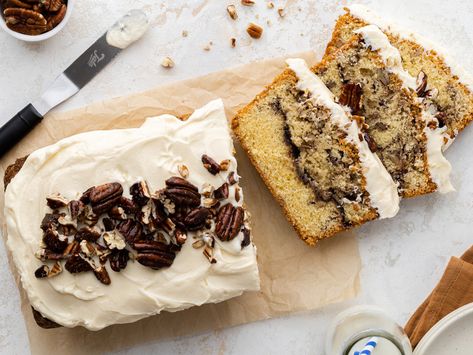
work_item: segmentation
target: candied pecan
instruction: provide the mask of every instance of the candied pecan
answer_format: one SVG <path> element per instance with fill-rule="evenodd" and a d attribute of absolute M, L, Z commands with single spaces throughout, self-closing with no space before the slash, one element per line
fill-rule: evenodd
<path fill-rule="evenodd" d="M 54 252 L 58 253 L 62 253 L 66 248 L 68 245 L 68 241 L 66 240 L 61 240 L 57 231 L 50 229 L 48 229 L 44 234 L 42 239 L 43 241 L 46 245 L 48 249 Z"/>
<path fill-rule="evenodd" d="M 111 280 L 109 275 L 105 267 L 105 266 L 102 265 L 93 270 L 94 274 L 98 280 L 102 283 L 106 285 L 110 285 L 111 284 Z"/>
<path fill-rule="evenodd" d="M 65 266 L 66 270 L 67 270 L 71 273 L 77 273 L 89 271 L 93 270 L 90 264 L 80 256 L 78 254 L 74 254 L 66 261 Z"/>
<path fill-rule="evenodd" d="M 78 231 L 75 237 L 76 240 L 79 241 L 86 240 L 90 242 L 96 242 L 101 235 L 99 231 L 96 230 L 89 227 L 83 227 L 78 230 Z"/>
<path fill-rule="evenodd" d="M 66 199 L 61 195 L 57 193 L 58 194 L 49 195 L 51 196 L 46 197 L 48 207 L 49 207 L 54 210 L 58 209 L 62 207 L 65 207 L 68 203 L 67 199 Z"/>
<path fill-rule="evenodd" d="M 214 197 L 217 199 L 224 199 L 228 198 L 229 194 L 229 184 L 225 182 L 224 184 L 223 184 L 218 188 L 214 191 Z"/>
<path fill-rule="evenodd" d="M 184 222 L 186 229 L 193 231 L 196 230 L 203 228 L 207 219 L 211 216 L 211 214 L 208 208 L 202 207 L 200 207 L 193 210 L 185 217 Z"/>
<path fill-rule="evenodd" d="M 128 244 L 133 245 L 134 240 L 138 240 L 141 239 L 143 229 L 141 224 L 131 219 L 127 219 L 123 221 L 122 221 L 117 225 L 117 229 L 122 235 L 128 243 Z"/>
<path fill-rule="evenodd" d="M 348 83 L 343 86 L 343 90 L 339 98 L 339 103 L 344 106 L 348 106 L 351 110 L 352 114 L 356 114 L 360 112 L 361 108 L 361 103 L 362 87 L 358 84 Z"/>
<path fill-rule="evenodd" d="M 34 273 L 36 278 L 45 278 L 48 276 L 49 272 L 50 271 L 48 266 L 46 265 L 41 265 Z"/>
<path fill-rule="evenodd" d="M 105 231 L 111 231 L 115 229 L 115 221 L 110 218 L 106 217 L 102 219 L 102 222 L 104 226 Z"/>
<path fill-rule="evenodd" d="M 241 243 L 241 247 L 242 249 L 249 245 L 250 245 L 251 241 L 250 232 L 250 230 L 244 227 L 242 230 L 243 234 L 243 238 L 244 237 Z"/>
<path fill-rule="evenodd" d="M 213 159 L 207 155 L 205 154 L 203 154 L 201 159 L 204 166 L 212 175 L 215 175 L 220 172 L 221 168 L 219 164 Z"/>
<path fill-rule="evenodd" d="M 132 199 L 136 204 L 140 206 L 144 206 L 147 203 L 151 196 L 148 185 L 145 181 L 141 181 L 134 184 L 130 187 L 130 194 L 132 195 Z"/>
<path fill-rule="evenodd" d="M 79 200 L 73 200 L 69 202 L 68 206 L 70 213 L 72 219 L 77 219 L 79 215 L 81 215 L 84 211 L 85 207 L 83 202 Z"/>
<path fill-rule="evenodd" d="M 129 259 L 129 254 L 128 250 L 124 249 L 120 250 L 116 249 L 113 249 L 109 257 L 111 269 L 116 272 L 120 272 L 121 269 L 125 269 L 127 265 L 127 263 Z"/>
<path fill-rule="evenodd" d="M 123 189 L 120 183 L 114 182 L 94 187 L 90 193 L 89 197 L 92 208 L 94 213 L 99 215 L 109 210 L 113 207 L 118 204 L 123 193 Z"/>

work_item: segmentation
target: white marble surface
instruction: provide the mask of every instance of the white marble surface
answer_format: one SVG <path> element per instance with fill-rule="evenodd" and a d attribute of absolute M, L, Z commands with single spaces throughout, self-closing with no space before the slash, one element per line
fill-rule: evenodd
<path fill-rule="evenodd" d="M 80 93 L 56 109 L 66 110 L 99 100 L 136 92 L 162 84 L 257 60 L 310 49 L 320 56 L 329 37 L 335 19 L 347 1 L 324 0 L 274 1 L 277 6 L 286 6 L 286 16 L 280 20 L 275 10 L 267 10 L 264 0 L 256 0 L 257 7 L 239 9 L 240 20 L 233 22 L 226 17 L 225 5 L 238 0 L 176 0 L 171 2 L 147 0 L 126 1 L 78 0 L 73 15 L 63 32 L 42 44 L 25 44 L 0 32 L 0 124 L 36 96 L 76 57 L 124 12 L 133 7 L 144 7 L 153 18 L 153 27 L 142 41 L 123 53 Z M 394 219 L 372 223 L 357 230 L 363 264 L 362 277 L 362 292 L 358 298 L 348 303 L 330 306 L 312 313 L 265 321 L 181 339 L 146 344 L 130 349 L 123 349 L 120 354 L 182 353 L 189 354 L 321 354 L 326 325 L 336 313 L 353 303 L 370 303 L 382 306 L 398 321 L 403 323 L 438 281 L 450 255 L 460 254 L 473 243 L 473 184 L 469 183 L 473 178 L 473 129 L 468 128 L 449 150 L 447 156 L 454 167 L 453 180 L 457 192 L 442 196 L 434 195 L 403 201 L 401 213 Z M 473 29 L 471 25 L 473 2 L 460 0 L 365 0 L 372 8 L 448 48 L 452 55 L 469 71 L 473 73 Z M 0 354 L 25 354 L 29 352 L 28 340 L 19 308 L 18 292 L 6 264 L 5 248 L 1 243 L 0 258 L 3 262 L 0 268 Z M 255 42 L 246 36 L 245 27 L 250 20 L 261 24 L 266 28 L 262 39 Z M 177 65 L 171 70 L 166 70 L 159 65 L 163 56 L 171 56 Z M 234 35 L 238 40 L 237 49 L 230 48 L 229 41 Z M 210 51 L 202 50 L 210 41 L 214 42 Z M 182 38 L 182 30 L 188 30 L 188 37 Z"/>

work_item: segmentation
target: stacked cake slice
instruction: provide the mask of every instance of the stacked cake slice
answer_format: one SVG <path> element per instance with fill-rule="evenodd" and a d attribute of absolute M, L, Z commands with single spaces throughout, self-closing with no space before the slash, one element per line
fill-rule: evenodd
<path fill-rule="evenodd" d="M 418 35 L 403 29 L 396 25 L 387 22 L 362 5 L 353 5 L 345 9 L 346 13 L 338 19 L 332 38 L 326 49 L 326 54 L 334 53 L 353 36 L 353 31 L 369 24 L 373 24 L 381 28 L 388 37 L 390 42 L 400 51 L 404 68 L 413 76 L 420 79 L 419 96 L 426 97 L 430 102 L 430 109 L 436 116 L 441 126 L 446 125 L 449 138 L 454 138 L 473 118 L 473 79 L 449 57 L 437 49 L 436 45 Z"/>
<path fill-rule="evenodd" d="M 282 206 L 286 215 L 304 241 L 311 245 L 342 230 L 379 218 L 393 217 L 398 210 L 399 196 L 412 197 L 436 191 L 444 193 L 454 190 L 450 180 L 451 166 L 442 153 L 457 133 L 472 119 L 473 97 L 465 84 L 446 65 L 441 56 L 432 51 L 426 51 L 412 40 L 392 34 L 388 25 L 381 28 L 371 23 L 385 24 L 379 20 L 368 21 L 349 13 L 340 18 L 323 60 L 310 70 L 301 60 L 292 59 L 288 61 L 289 67 L 264 91 L 236 115 L 233 121 L 234 131 L 270 190 Z M 422 53 L 416 55 L 413 48 Z"/>
<path fill-rule="evenodd" d="M 238 114 L 233 121 L 233 127 L 243 146 L 268 186 L 284 209 L 287 216 L 305 242 L 313 246 L 319 239 L 330 236 L 340 231 L 376 218 L 392 217 L 397 213 L 399 201 L 396 185 L 376 155 L 371 152 L 366 134 L 363 130 L 365 126 L 361 117 L 352 117 L 348 109 L 336 104 L 333 95 L 316 75 L 299 59 L 288 60 L 289 68 L 249 105 Z"/>

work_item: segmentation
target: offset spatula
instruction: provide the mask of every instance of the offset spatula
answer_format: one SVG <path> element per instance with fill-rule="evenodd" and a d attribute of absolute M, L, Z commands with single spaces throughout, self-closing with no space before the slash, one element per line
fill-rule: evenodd
<path fill-rule="evenodd" d="M 0 130 L 0 158 L 33 129 L 43 118 L 46 113 L 59 104 L 75 94 L 106 66 L 119 52 L 141 37 L 148 27 L 148 20 L 145 13 L 140 10 L 132 10 L 118 21 L 63 72 L 43 94 L 39 99 L 29 104 L 8 121 Z"/>

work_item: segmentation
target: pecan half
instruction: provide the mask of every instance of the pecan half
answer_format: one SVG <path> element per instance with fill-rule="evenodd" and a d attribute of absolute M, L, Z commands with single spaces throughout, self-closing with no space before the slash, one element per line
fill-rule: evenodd
<path fill-rule="evenodd" d="M 129 260 L 129 254 L 128 250 L 124 249 L 122 250 L 114 249 L 110 255 L 109 258 L 110 262 L 110 266 L 113 271 L 118 272 L 123 269 L 126 268 L 128 260 Z"/>
<path fill-rule="evenodd" d="M 229 185 L 228 183 L 224 183 L 218 188 L 214 191 L 214 197 L 217 199 L 227 199 L 229 196 Z"/>
<path fill-rule="evenodd" d="M 137 240 L 141 239 L 143 229 L 141 224 L 131 219 L 128 219 L 121 222 L 117 225 L 117 230 L 120 232 L 127 242 L 129 244 L 133 246 L 133 243 Z"/>
<path fill-rule="evenodd" d="M 165 181 L 167 187 L 164 191 L 165 196 L 171 200 L 176 205 L 194 207 L 196 207 L 200 205 L 201 196 L 198 192 L 198 188 L 190 183 L 186 180 L 179 177 L 173 177 Z"/>
<path fill-rule="evenodd" d="M 215 230 L 216 235 L 223 241 L 228 241 L 233 239 L 239 232 L 244 220 L 244 211 L 242 207 L 235 208 L 230 204 L 225 204 L 219 211 L 217 216 L 217 220 Z"/>
<path fill-rule="evenodd" d="M 212 175 L 215 175 L 220 172 L 221 168 L 219 164 L 213 159 L 207 155 L 205 154 L 203 155 L 202 155 L 201 159 L 204 166 Z"/>
<path fill-rule="evenodd" d="M 123 193 L 123 189 L 120 183 L 115 182 L 111 183 L 107 183 L 93 188 L 89 196 L 90 202 L 92 206 L 92 209 L 95 214 L 101 214 L 109 210 L 116 205 L 117 205 L 120 200 Z"/>
<path fill-rule="evenodd" d="M 54 12 L 58 11 L 63 5 L 63 4 L 62 0 L 40 0 L 40 3 L 43 8 L 47 11 Z"/>
<path fill-rule="evenodd" d="M 91 265 L 79 255 L 75 254 L 76 255 L 72 255 L 66 262 L 65 265 L 65 269 L 69 271 L 71 273 L 77 273 L 91 271 L 92 269 Z"/>
<path fill-rule="evenodd" d="M 169 267 L 173 262 L 175 257 L 175 253 L 172 249 L 173 245 L 169 245 L 156 241 L 140 241 L 135 243 L 134 247 L 137 251 L 138 255 L 136 259 L 139 263 L 145 266 L 150 267 L 154 269 L 159 269 L 163 267 Z"/>
<path fill-rule="evenodd" d="M 362 87 L 358 84 L 348 83 L 343 86 L 343 90 L 339 98 L 339 103 L 344 106 L 348 106 L 351 110 L 354 115 L 360 112 L 361 108 L 361 103 Z"/>
<path fill-rule="evenodd" d="M 29 9 L 21 8 L 8 8 L 4 10 L 5 22 L 8 27 L 13 30 L 17 32 L 29 35 L 35 35 L 43 33 L 47 31 L 47 21 L 41 13 Z"/>
<path fill-rule="evenodd" d="M 200 207 L 193 210 L 185 217 L 184 222 L 185 225 L 188 230 L 193 231 L 203 228 L 205 225 L 206 220 L 211 216 L 210 210 L 204 207 Z"/>

